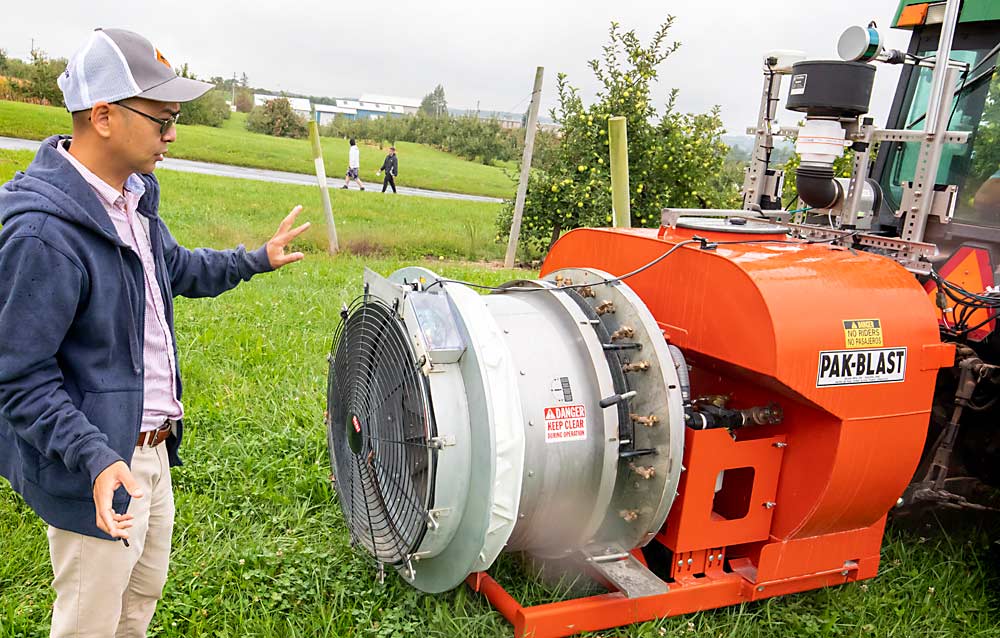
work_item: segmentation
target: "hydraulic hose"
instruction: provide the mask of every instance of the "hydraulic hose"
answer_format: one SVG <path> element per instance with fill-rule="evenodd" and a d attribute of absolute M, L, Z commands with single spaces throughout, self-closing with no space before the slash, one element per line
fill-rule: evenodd
<path fill-rule="evenodd" d="M 685 358 L 682 351 L 676 346 L 672 344 L 668 344 L 668 349 L 673 360 L 677 372 L 683 400 L 686 404 L 690 399 L 690 380 L 689 373 Z"/>

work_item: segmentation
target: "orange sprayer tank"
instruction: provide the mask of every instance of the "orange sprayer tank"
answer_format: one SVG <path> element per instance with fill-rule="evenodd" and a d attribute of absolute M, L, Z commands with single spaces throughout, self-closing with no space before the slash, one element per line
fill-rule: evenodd
<path fill-rule="evenodd" d="M 782 435 L 786 441 L 769 535 L 783 541 L 873 526 L 894 505 L 916 468 L 925 439 L 937 369 L 953 361 L 952 347 L 940 343 L 935 315 L 925 293 L 910 273 L 889 259 L 820 244 L 764 241 L 769 237 L 675 229 L 647 230 L 581 229 L 570 232 L 557 242 L 543 265 L 542 274 L 570 266 L 589 266 L 620 275 L 647 263 L 674 244 L 696 234 L 712 241 L 756 241 L 704 250 L 696 244 L 687 245 L 657 265 L 627 280 L 649 307 L 669 341 L 684 351 L 692 368 L 692 389 L 697 394 L 732 394 L 730 408 L 778 401 L 786 414 L 781 424 L 741 430 L 737 438 Z M 821 353 L 841 367 L 846 356 L 905 348 L 905 369 L 899 373 L 897 355 L 875 377 L 894 380 L 837 386 L 848 376 L 841 372 L 820 379 Z"/>

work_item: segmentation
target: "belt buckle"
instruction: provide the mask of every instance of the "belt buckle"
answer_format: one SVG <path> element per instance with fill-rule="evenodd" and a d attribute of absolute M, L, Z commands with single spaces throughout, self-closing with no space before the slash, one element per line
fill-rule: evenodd
<path fill-rule="evenodd" d="M 164 442 L 171 432 L 176 421 L 169 419 L 165 419 L 163 424 L 156 429 L 146 433 L 146 439 L 143 446 L 151 449 Z M 162 439 L 160 439 L 161 434 L 165 432 L 168 434 Z"/>
<path fill-rule="evenodd" d="M 176 421 L 166 418 L 162 426 L 156 430 L 156 436 L 154 437 L 155 445 L 158 445 L 166 441 L 173 429 L 173 427 Z M 161 433 L 163 438 L 160 439 Z"/>

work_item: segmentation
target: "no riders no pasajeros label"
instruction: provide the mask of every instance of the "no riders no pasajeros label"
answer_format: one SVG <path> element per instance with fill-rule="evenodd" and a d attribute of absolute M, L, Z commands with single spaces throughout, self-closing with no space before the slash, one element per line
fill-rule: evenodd
<path fill-rule="evenodd" d="M 881 347 L 884 345 L 882 328 L 880 319 L 853 319 L 842 321 L 845 339 L 845 348 L 870 348 Z"/>

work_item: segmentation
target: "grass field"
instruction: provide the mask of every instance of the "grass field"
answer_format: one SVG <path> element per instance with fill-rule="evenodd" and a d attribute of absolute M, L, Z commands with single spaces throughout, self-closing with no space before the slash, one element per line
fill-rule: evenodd
<path fill-rule="evenodd" d="M 385 273 L 431 254 L 440 274 L 493 284 L 528 273 L 460 263 L 450 258 L 466 259 L 465 222 L 491 227 L 495 206 L 459 202 L 447 211 L 413 198 L 381 199 L 340 192 L 334 199 L 345 243 L 360 242 L 381 252 L 376 257 L 346 256 L 331 258 L 322 253 L 322 228 L 314 228 L 304 246 L 309 254 L 304 262 L 259 278 L 214 300 L 177 300 L 177 327 L 186 392 L 185 466 L 173 470 L 178 512 L 171 575 L 150 635 L 178 638 L 182 636 L 479 637 L 511 635 L 508 625 L 484 601 L 463 587 L 439 596 L 420 595 L 391 574 L 381 586 L 365 556 L 350 549 L 339 508 L 328 485 L 329 465 L 323 421 L 327 353 L 341 304 L 359 294 L 363 266 Z M 986 538 L 975 531 L 927 537 L 890 527 L 879 578 L 870 581 L 648 623 L 598 634 L 602 636 L 747 638 L 852 636 L 993 637 L 1000 635 L 997 589 L 983 560 Z M 183 244 L 224 247 L 238 241 L 259 245 L 289 206 L 316 196 L 313 188 L 260 184 L 162 171 L 163 215 Z M 0 638 L 47 636 L 51 576 L 44 527 L 2 480 L 0 484 Z M 546 602 L 557 596 L 523 577 L 514 558 L 503 556 L 494 571 L 505 585 L 527 603 Z M 0 151 L 0 183 L 28 162 L 31 154 Z M 485 241 L 472 254 L 493 258 L 501 248 Z M 319 222 L 314 203 L 304 214 Z"/>
<path fill-rule="evenodd" d="M 235 114 L 221 127 L 178 125 L 178 140 L 170 146 L 170 157 L 258 168 L 313 174 L 314 166 L 308 140 L 298 140 L 251 133 L 243 128 L 246 115 Z M 398 142 L 397 147 L 400 169 L 398 185 L 412 187 L 505 198 L 513 197 L 516 184 L 504 168 L 478 164 L 420 144 Z M 65 109 L 25 104 L 0 100 L 0 136 L 39 140 L 55 133 L 71 133 L 71 118 Z M 343 177 L 347 167 L 348 142 L 342 139 L 322 138 L 326 174 L 331 177 Z M 361 145 L 361 180 L 381 186 L 381 178 L 375 176 L 387 151 L 374 146 Z"/>

